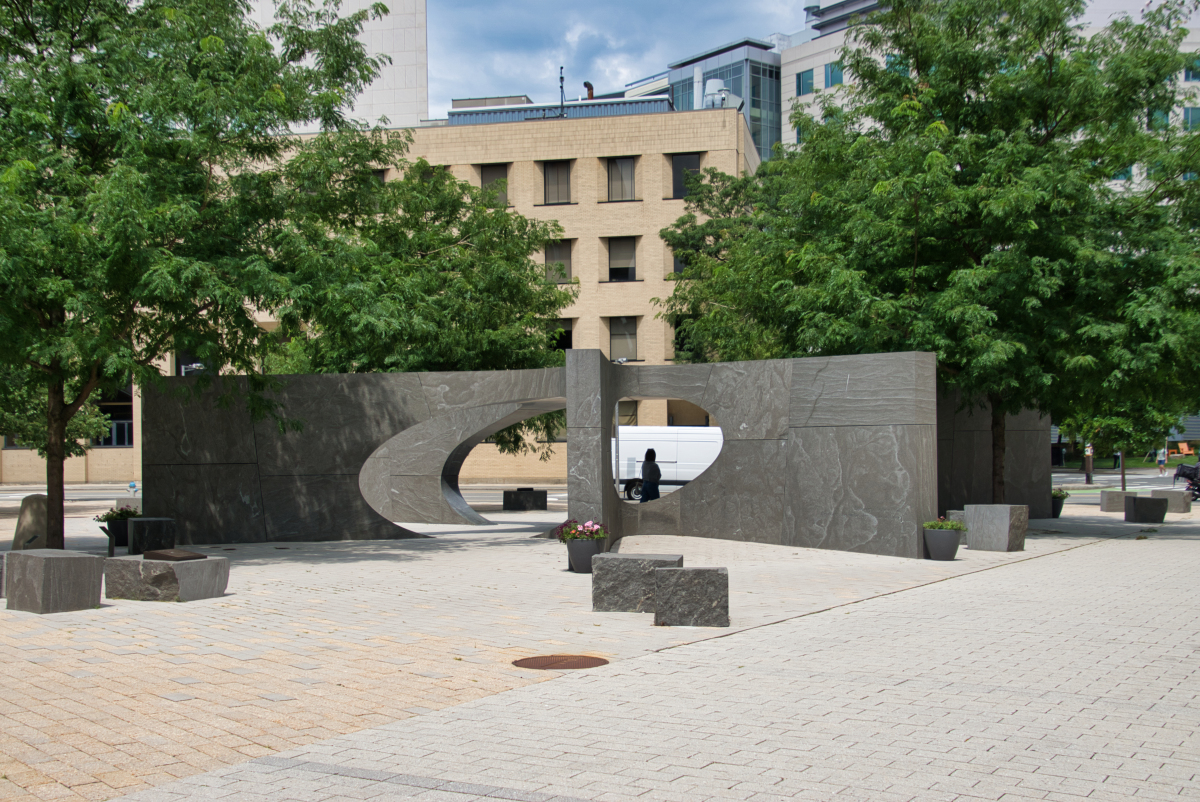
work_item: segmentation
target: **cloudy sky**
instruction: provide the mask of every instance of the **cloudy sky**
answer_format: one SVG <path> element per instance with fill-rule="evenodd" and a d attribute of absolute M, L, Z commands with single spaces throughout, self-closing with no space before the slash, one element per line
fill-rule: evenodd
<path fill-rule="evenodd" d="M 558 67 L 563 65 L 568 98 L 584 94 L 583 81 L 590 80 L 599 94 L 623 89 L 625 83 L 665 70 L 666 64 L 723 43 L 748 36 L 761 38 L 774 32 L 795 33 L 805 27 L 802 0 L 595 0 L 427 0 L 429 91 L 430 117 L 445 117 L 451 98 L 527 94 L 537 102 L 558 101 Z"/>

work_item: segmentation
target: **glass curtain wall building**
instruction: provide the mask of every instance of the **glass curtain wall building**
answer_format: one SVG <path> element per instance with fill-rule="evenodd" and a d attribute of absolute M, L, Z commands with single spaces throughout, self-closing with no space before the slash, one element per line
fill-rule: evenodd
<path fill-rule="evenodd" d="M 726 88 L 745 102 L 743 112 L 761 160 L 771 158 L 773 146 L 781 139 L 781 89 L 780 54 L 773 51 L 774 43 L 753 39 L 744 39 L 699 54 L 669 65 L 668 81 L 674 110 L 701 109 L 705 82 L 711 79 L 722 79 Z"/>

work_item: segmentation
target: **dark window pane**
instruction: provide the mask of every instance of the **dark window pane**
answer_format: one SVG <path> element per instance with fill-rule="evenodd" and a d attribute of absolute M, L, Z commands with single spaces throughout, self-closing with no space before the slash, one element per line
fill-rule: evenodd
<path fill-rule="evenodd" d="M 843 70 L 841 62 L 834 62 L 825 65 L 825 88 L 843 84 Z"/>
<path fill-rule="evenodd" d="M 615 317 L 610 319 L 610 359 L 614 361 L 618 359 L 637 360 L 637 340 L 636 335 L 637 321 L 636 317 Z"/>
<path fill-rule="evenodd" d="M 797 74 L 797 87 L 796 91 L 798 97 L 813 93 L 814 89 L 814 79 L 813 70 L 809 69 Z"/>
<path fill-rule="evenodd" d="M 559 162 L 544 162 L 545 188 L 545 204 L 569 203 L 571 199 L 570 184 L 570 161 L 559 161 Z"/>
<path fill-rule="evenodd" d="M 627 401 L 619 401 L 617 412 L 619 426 L 637 426 L 637 415 L 638 401 L 629 400 Z"/>
<path fill-rule="evenodd" d="M 565 350 L 573 348 L 573 340 L 572 336 L 573 332 L 572 320 L 568 319 L 560 319 L 557 326 L 562 330 L 556 341 L 554 348 L 558 350 Z"/>
<path fill-rule="evenodd" d="M 1196 81 L 1200 81 L 1200 61 L 1196 61 L 1189 67 L 1185 71 L 1185 81 L 1193 82 Z"/>
<path fill-rule="evenodd" d="M 636 237 L 619 237 L 617 238 L 609 238 L 609 281 L 627 281 L 636 279 Z"/>
<path fill-rule="evenodd" d="M 507 164 L 496 164 L 492 165 L 483 165 L 481 171 L 481 184 L 485 189 L 498 181 L 505 181 L 507 184 Z M 508 204 L 507 193 L 507 188 L 502 189 L 496 188 L 499 189 L 497 201 L 499 207 L 506 207 Z"/>
<path fill-rule="evenodd" d="M 688 196 L 684 177 L 687 172 L 698 173 L 700 169 L 700 154 L 677 154 L 672 157 L 673 179 L 673 198 L 679 199 Z"/>
<path fill-rule="evenodd" d="M 678 255 L 673 255 L 673 272 L 677 274 L 682 274 L 684 271 L 686 266 L 682 259 Z"/>
<path fill-rule="evenodd" d="M 1183 126 L 1184 130 L 1189 130 L 1200 127 L 1200 108 L 1192 107 L 1188 107 L 1183 109 Z"/>
<path fill-rule="evenodd" d="M 634 178 L 634 158 L 618 158 L 609 160 L 608 167 L 609 189 L 609 201 L 635 200 Z"/>
<path fill-rule="evenodd" d="M 545 260 L 547 267 L 547 279 L 559 283 L 565 283 L 570 281 L 572 275 L 571 268 L 571 241 L 567 240 L 547 245 Z"/>

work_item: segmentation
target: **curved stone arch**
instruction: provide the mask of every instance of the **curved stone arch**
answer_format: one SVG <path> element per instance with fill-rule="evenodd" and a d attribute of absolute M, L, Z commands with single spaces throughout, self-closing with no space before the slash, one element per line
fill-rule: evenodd
<path fill-rule="evenodd" d="M 418 374 L 431 417 L 390 437 L 367 458 L 359 473 L 359 490 L 371 508 L 388 520 L 419 523 L 491 525 L 489 521 L 471 509 L 461 494 L 458 481 L 461 468 L 471 449 L 499 430 L 546 412 L 566 407 L 563 368 L 536 370 Z"/>

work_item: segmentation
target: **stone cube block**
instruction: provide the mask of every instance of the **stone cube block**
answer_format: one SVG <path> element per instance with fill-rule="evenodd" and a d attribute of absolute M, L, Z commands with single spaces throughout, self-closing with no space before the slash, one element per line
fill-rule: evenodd
<path fill-rule="evenodd" d="M 1164 498 L 1168 500 L 1167 512 L 1172 513 L 1190 513 L 1193 499 L 1191 491 L 1187 490 L 1152 490 L 1150 494 L 1151 498 Z"/>
<path fill-rule="evenodd" d="M 32 549 L 8 553 L 6 561 L 6 579 L 7 609 L 43 614 L 98 608 L 101 601 L 101 587 L 104 571 L 104 558 L 78 552 L 55 549 Z"/>
<path fill-rule="evenodd" d="M 1124 521 L 1132 523 L 1163 523 L 1168 510 L 1169 500 L 1164 498 L 1141 497 L 1134 495 L 1125 498 Z"/>
<path fill-rule="evenodd" d="M 683 555 L 620 553 L 607 553 L 594 556 L 592 562 L 592 590 L 593 612 L 655 612 L 655 568 L 683 567 Z"/>
<path fill-rule="evenodd" d="M 655 568 L 655 622 L 655 626 L 690 626 L 729 627 L 729 585 L 727 568 Z"/>
<path fill-rule="evenodd" d="M 967 529 L 966 540 L 968 547 L 973 550 L 1010 552 L 1023 551 L 1028 525 L 1029 508 L 1025 505 L 965 505 L 964 512 Z"/>
<path fill-rule="evenodd" d="M 141 555 L 144 551 L 174 549 L 176 542 L 176 523 L 174 519 L 168 518 L 139 517 L 129 519 L 129 544 L 128 551 L 129 555 Z"/>
<path fill-rule="evenodd" d="M 539 510 L 544 511 L 548 509 L 548 492 L 544 490 L 522 490 L 503 490 L 503 500 L 502 509 L 506 511 L 528 511 Z"/>
<path fill-rule="evenodd" d="M 104 564 L 105 596 L 111 599 L 128 599 L 146 601 L 189 601 L 222 596 L 226 590 L 229 576 L 229 562 L 227 558 L 210 556 L 203 559 L 176 561 L 144 559 L 140 554 L 106 559 Z"/>
<path fill-rule="evenodd" d="M 1108 512 L 1123 513 L 1125 509 L 1125 499 L 1128 497 L 1136 497 L 1136 491 L 1102 490 L 1100 494 L 1100 508 L 1102 512 Z"/>
<path fill-rule="evenodd" d="M 961 510 L 947 510 L 946 513 L 945 518 L 950 521 L 959 521 L 965 523 L 965 511 Z"/>

